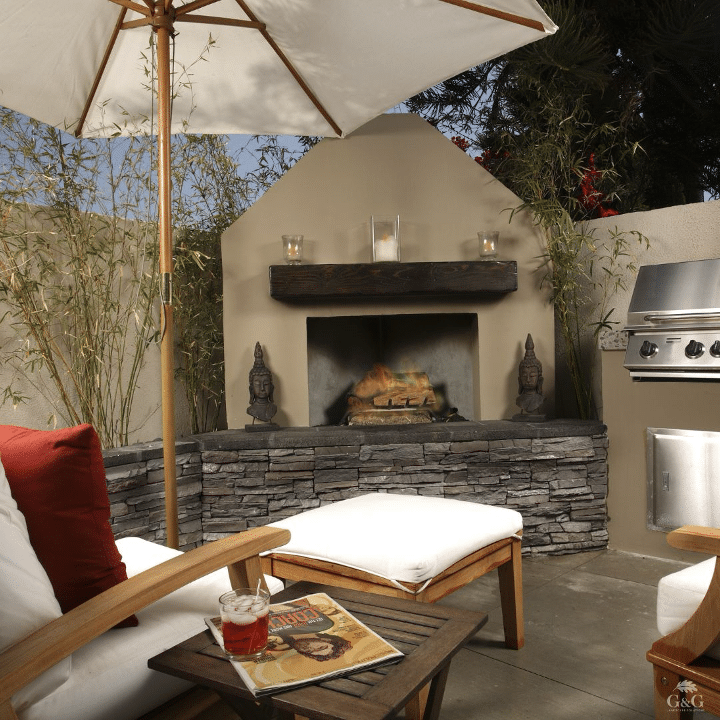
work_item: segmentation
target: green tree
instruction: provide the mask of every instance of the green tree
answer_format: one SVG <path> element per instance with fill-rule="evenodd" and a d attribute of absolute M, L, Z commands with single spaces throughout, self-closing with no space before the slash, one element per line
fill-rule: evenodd
<path fill-rule="evenodd" d="M 499 176 L 512 176 L 514 187 L 524 202 L 513 212 L 527 210 L 544 236 L 543 281 L 549 288 L 564 352 L 564 363 L 574 394 L 574 407 L 563 407 L 563 396 L 558 397 L 558 406 L 565 414 L 587 419 L 597 417 L 597 410 L 593 390 L 593 356 L 599 332 L 617 322 L 609 303 L 613 292 L 624 285 L 635 269 L 634 244 L 648 242 L 639 232 L 621 233 L 612 230 L 609 241 L 599 242 L 585 220 L 577 220 L 598 211 L 609 212 L 608 204 L 615 194 L 599 189 L 604 185 L 613 186 L 613 169 L 598 170 L 595 164 L 597 148 L 617 149 L 612 146 L 615 129 L 611 125 L 594 126 L 583 98 L 579 97 L 569 104 L 552 82 L 535 81 L 534 91 L 543 102 L 542 118 L 533 118 L 521 136 L 506 136 L 503 157 L 496 165 Z M 602 165 L 605 155 L 599 155 L 597 161 Z"/>
<path fill-rule="evenodd" d="M 611 79 L 603 96 L 597 99 L 598 108 L 623 124 L 631 140 L 641 143 L 644 153 L 620 167 L 625 186 L 632 192 L 627 194 L 628 209 L 644 206 L 655 208 L 702 201 L 704 191 L 716 199 L 720 190 L 720 126 L 716 120 L 720 115 L 720 5 L 714 0 L 634 0 L 630 2 L 586 0 L 580 6 L 584 14 L 598 27 L 613 58 Z"/>
<path fill-rule="evenodd" d="M 407 105 L 449 134 L 465 136 L 478 155 L 486 153 L 491 161 L 502 154 L 506 132 L 518 135 L 527 130 L 529 121 L 541 117 L 540 98 L 533 90 L 533 81 L 552 83 L 568 104 L 581 96 L 588 111 L 588 128 L 612 125 L 615 138 L 604 149 L 613 169 L 614 209 L 621 212 L 656 208 L 701 200 L 703 191 L 717 198 L 720 191 L 720 98 L 720 4 L 713 0 L 541 0 L 541 4 L 560 27 L 555 35 L 519 49 L 462 74 L 413 98 Z M 513 190 L 512 177 L 507 174 L 501 179 Z M 643 152 L 627 153 L 628 148 L 640 146 Z M 578 208 L 567 206 L 575 214 Z"/>

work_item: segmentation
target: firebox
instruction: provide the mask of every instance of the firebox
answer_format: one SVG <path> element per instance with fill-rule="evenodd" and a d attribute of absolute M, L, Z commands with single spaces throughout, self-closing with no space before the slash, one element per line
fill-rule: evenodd
<path fill-rule="evenodd" d="M 478 336 L 477 313 L 427 313 L 415 314 L 307 317 L 307 342 L 310 425 L 338 425 L 348 418 L 348 400 L 354 387 L 380 364 L 399 378 L 420 378 L 422 383 L 432 390 L 432 395 L 420 400 L 408 399 L 408 406 L 424 405 L 446 416 L 454 410 L 458 416 L 472 421 L 478 370 Z"/>

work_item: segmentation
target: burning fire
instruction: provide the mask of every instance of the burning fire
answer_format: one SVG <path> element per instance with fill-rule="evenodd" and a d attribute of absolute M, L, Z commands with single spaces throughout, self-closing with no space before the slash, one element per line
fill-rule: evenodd
<path fill-rule="evenodd" d="M 401 416 L 396 416 L 394 422 L 431 422 L 430 410 L 436 405 L 436 396 L 426 373 L 412 371 L 396 373 L 382 364 L 377 364 L 354 387 L 348 398 L 348 408 L 351 424 L 356 416 L 364 413 L 368 418 L 368 423 L 377 422 L 381 423 L 391 421 L 382 413 L 405 410 L 408 417 L 418 415 L 418 411 L 426 410 L 423 414 L 427 419 L 416 417 L 412 419 L 405 419 Z"/>

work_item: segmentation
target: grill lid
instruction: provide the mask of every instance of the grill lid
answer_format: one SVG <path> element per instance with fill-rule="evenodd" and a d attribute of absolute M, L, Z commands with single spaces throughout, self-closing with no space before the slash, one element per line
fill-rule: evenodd
<path fill-rule="evenodd" d="M 628 312 L 628 330 L 656 325 L 677 324 L 684 327 L 689 323 L 714 324 L 720 328 L 720 259 L 705 260 L 644 266 L 640 267 Z"/>
<path fill-rule="evenodd" d="M 644 266 L 640 268 L 628 312 L 628 345 L 624 364 L 633 379 L 678 380 L 720 380 L 720 259 Z"/>

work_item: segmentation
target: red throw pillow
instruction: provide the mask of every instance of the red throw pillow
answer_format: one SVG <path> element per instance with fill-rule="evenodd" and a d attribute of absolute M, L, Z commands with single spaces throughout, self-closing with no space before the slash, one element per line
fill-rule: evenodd
<path fill-rule="evenodd" d="M 116 545 L 110 524 L 110 510 L 104 466 L 99 439 L 92 425 L 84 424 L 76 427 L 45 431 L 0 424 L 0 453 L 12 494 L 26 520 L 31 543 L 50 580 L 62 611 L 66 612 L 127 578 L 126 569 Z M 133 614 L 118 626 L 137 626 L 137 619 Z"/>

